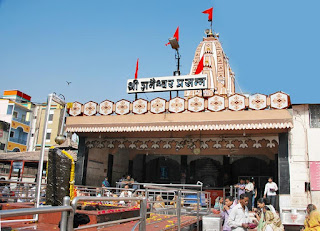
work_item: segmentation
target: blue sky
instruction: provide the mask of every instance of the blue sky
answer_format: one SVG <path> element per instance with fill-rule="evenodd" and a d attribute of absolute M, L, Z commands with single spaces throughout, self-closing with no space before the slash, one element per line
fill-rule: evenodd
<path fill-rule="evenodd" d="M 214 5 L 213 24 L 214 30 L 220 34 L 220 39 L 243 92 L 269 94 L 281 90 L 291 95 L 292 103 L 320 103 L 318 90 L 320 77 L 318 69 L 320 47 L 319 42 L 320 0 L 218 0 L 214 1 L 174 0 L 124 0 L 120 1 L 98 0 L 0 0 L 0 91 L 8 89 L 18 89 L 30 95 L 35 102 L 44 102 L 49 93 L 54 92 L 64 94 L 68 102 L 77 101 L 84 103 L 91 100 L 98 102 L 108 99 L 114 101 L 124 98 L 132 100 L 134 96 L 126 94 L 126 79 L 134 77 L 136 59 L 140 58 L 139 69 L 139 77 L 170 76 L 175 68 L 174 53 L 169 46 L 164 46 L 168 38 L 172 36 L 177 26 L 180 26 L 181 74 L 188 74 L 196 47 L 204 36 L 203 31 L 209 26 L 206 15 L 200 12 Z M 154 98 L 154 94 L 141 94 L 142 98 Z M 167 97 L 169 93 L 157 93 L 162 97 Z M 68 87 L 66 81 L 72 82 Z"/>

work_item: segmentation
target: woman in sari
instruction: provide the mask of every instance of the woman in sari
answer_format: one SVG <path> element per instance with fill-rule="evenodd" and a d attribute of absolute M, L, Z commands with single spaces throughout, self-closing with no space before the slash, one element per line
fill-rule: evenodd
<path fill-rule="evenodd" d="M 309 204 L 307 207 L 307 215 L 304 224 L 304 230 L 307 231 L 316 231 L 320 230 L 320 212 L 316 210 L 316 206 L 312 204 Z"/>
<path fill-rule="evenodd" d="M 279 220 L 281 224 L 281 222 L 279 216 L 272 205 L 271 206 L 267 198 L 260 198 L 257 202 L 257 206 L 258 208 L 255 215 L 257 220 L 258 220 L 258 225 L 257 230 L 259 231 L 263 231 L 264 226 L 265 228 L 266 220 L 266 215 L 265 215 L 267 211 L 271 212 L 273 215 L 273 220 L 277 221 L 276 224 Z M 269 220 L 271 217 L 272 216 L 269 216 Z"/>
<path fill-rule="evenodd" d="M 264 210 L 264 223 L 262 229 L 262 231 L 284 231 L 284 226 L 283 226 L 279 217 L 276 213 L 274 213 L 266 206 Z"/>

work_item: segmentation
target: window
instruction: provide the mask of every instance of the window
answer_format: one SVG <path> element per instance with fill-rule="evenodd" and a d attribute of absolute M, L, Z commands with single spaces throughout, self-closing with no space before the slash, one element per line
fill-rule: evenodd
<path fill-rule="evenodd" d="M 52 132 L 46 134 L 46 140 L 50 140 L 51 138 L 51 133 Z"/>
<path fill-rule="evenodd" d="M 12 114 L 13 106 L 14 105 L 9 105 L 7 109 L 7 114 L 10 115 Z"/>
<path fill-rule="evenodd" d="M 14 137 L 14 131 L 12 131 L 11 130 L 10 135 L 11 138 Z"/>
<path fill-rule="evenodd" d="M 14 111 L 13 114 L 13 118 L 18 118 L 18 112 Z"/>
<path fill-rule="evenodd" d="M 51 122 L 53 121 L 53 114 L 49 114 L 49 118 L 48 121 Z"/>
<path fill-rule="evenodd" d="M 21 121 L 24 122 L 26 121 L 26 115 L 22 115 Z"/>
<path fill-rule="evenodd" d="M 310 123 L 310 128 L 320 128 L 320 105 L 309 105 L 309 109 Z"/>

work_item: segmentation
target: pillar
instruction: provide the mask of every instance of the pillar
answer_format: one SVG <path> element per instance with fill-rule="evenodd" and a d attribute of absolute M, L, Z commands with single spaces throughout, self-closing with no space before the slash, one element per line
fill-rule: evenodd
<path fill-rule="evenodd" d="M 86 183 L 86 174 L 88 159 L 88 149 L 86 146 L 86 138 L 80 136 L 79 139 L 78 152 L 77 156 L 77 160 L 75 168 L 75 184 L 78 185 L 85 185 Z"/>
<path fill-rule="evenodd" d="M 289 169 L 288 150 L 288 133 L 280 133 L 279 136 L 278 156 L 278 180 L 279 194 L 290 194 L 290 174 Z"/>

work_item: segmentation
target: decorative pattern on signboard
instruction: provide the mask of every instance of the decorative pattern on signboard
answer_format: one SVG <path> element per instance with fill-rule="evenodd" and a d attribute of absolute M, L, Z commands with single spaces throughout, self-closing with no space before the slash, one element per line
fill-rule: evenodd
<path fill-rule="evenodd" d="M 88 116 L 92 116 L 96 114 L 97 114 L 97 108 L 98 104 L 95 102 L 91 101 L 84 104 L 84 115 Z"/>
<path fill-rule="evenodd" d="M 262 94 L 255 94 L 250 96 L 249 97 L 249 108 L 255 110 L 261 110 L 266 108 L 267 106 L 267 96 Z"/>
<path fill-rule="evenodd" d="M 113 113 L 113 102 L 109 101 L 110 100 L 107 100 L 103 101 L 101 104 L 100 102 L 99 109 L 99 113 L 102 115 L 109 115 Z"/>
<path fill-rule="evenodd" d="M 161 98 L 157 98 L 150 101 L 151 106 L 150 111 L 155 114 L 157 114 L 164 113 L 166 110 L 166 100 L 165 100 Z"/>
<path fill-rule="evenodd" d="M 124 115 L 129 113 L 130 111 L 130 102 L 126 100 L 121 100 L 117 102 L 116 105 L 115 113 L 119 115 Z"/>
<path fill-rule="evenodd" d="M 245 96 L 238 94 L 236 94 L 229 97 L 229 109 L 233 111 L 240 111 L 245 109 L 246 108 L 245 101 Z"/>
<path fill-rule="evenodd" d="M 132 112 L 135 114 L 142 114 L 147 113 L 148 109 L 148 101 L 147 101 L 143 99 L 139 99 L 133 102 L 133 108 Z"/>
<path fill-rule="evenodd" d="M 215 95 L 215 96 L 209 98 L 208 101 L 208 110 L 216 112 L 221 111 L 225 109 L 225 99 L 224 97 Z"/>
<path fill-rule="evenodd" d="M 178 97 L 171 99 L 169 102 L 169 111 L 173 113 L 179 113 L 184 111 L 185 109 L 185 100 L 179 97 Z"/>
<path fill-rule="evenodd" d="M 278 93 L 271 94 L 270 97 L 271 104 L 271 108 L 278 109 L 288 108 L 290 105 L 290 99 L 288 94 L 281 92 L 276 92 Z"/>
<path fill-rule="evenodd" d="M 198 112 L 203 111 L 205 110 L 204 103 L 204 98 L 198 97 L 194 97 L 188 100 L 188 110 L 192 112 Z"/>

